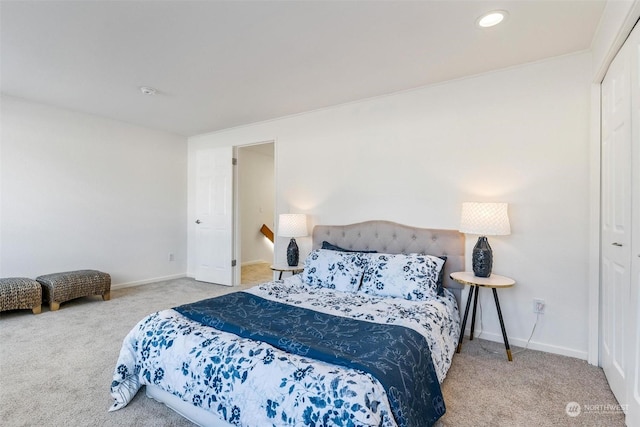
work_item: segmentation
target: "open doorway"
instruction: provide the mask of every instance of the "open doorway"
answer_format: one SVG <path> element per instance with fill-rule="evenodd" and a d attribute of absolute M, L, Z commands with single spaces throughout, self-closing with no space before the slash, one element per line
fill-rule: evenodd
<path fill-rule="evenodd" d="M 237 279 L 236 284 L 247 285 L 261 283 L 271 280 L 273 276 L 270 266 L 273 262 L 273 241 L 269 239 L 269 231 L 275 230 L 275 177 L 274 146 L 273 142 L 262 143 L 237 147 L 236 155 L 237 161 L 237 189 L 236 240 L 237 254 L 240 266 L 240 274 L 236 275 Z"/>

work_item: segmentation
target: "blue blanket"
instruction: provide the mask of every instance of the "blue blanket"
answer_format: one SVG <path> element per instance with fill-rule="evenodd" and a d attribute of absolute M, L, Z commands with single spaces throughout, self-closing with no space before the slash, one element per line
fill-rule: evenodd
<path fill-rule="evenodd" d="M 370 373 L 385 387 L 396 422 L 400 426 L 430 426 L 445 413 L 444 403 L 426 339 L 416 331 L 400 326 L 374 323 L 334 316 L 261 298 L 244 292 L 237 292 L 177 307 L 176 311 L 189 318 L 211 327 L 243 337 L 265 342 L 288 352 L 326 362 L 360 370 Z"/>

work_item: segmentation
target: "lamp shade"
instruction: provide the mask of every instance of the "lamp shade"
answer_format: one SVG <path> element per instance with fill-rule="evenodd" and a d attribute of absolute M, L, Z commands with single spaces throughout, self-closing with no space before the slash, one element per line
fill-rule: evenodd
<path fill-rule="evenodd" d="M 300 237 L 308 235 L 307 226 L 307 218 L 305 214 L 280 214 L 279 217 L 278 231 L 278 235 L 282 237 Z"/>
<path fill-rule="evenodd" d="M 461 221 L 459 231 L 463 233 L 472 234 L 476 234 L 484 236 L 491 235 L 510 235 L 510 225 L 507 212 L 508 203 L 489 203 L 467 202 L 462 204 Z"/>

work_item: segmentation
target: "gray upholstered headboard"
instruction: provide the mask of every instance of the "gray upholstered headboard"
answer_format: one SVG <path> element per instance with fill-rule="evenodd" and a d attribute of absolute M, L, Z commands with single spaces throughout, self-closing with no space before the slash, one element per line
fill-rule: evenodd
<path fill-rule="evenodd" d="M 420 253 L 438 256 L 447 255 L 447 260 L 445 264 L 444 285 L 455 294 L 459 307 L 461 302 L 461 289 L 464 287 L 451 279 L 448 275 L 452 272 L 465 270 L 465 243 L 463 234 L 455 230 L 448 230 L 417 228 L 391 222 L 378 220 L 338 226 L 326 225 L 318 225 L 314 227 L 312 235 L 312 246 L 314 250 L 321 247 L 323 240 L 349 250 L 375 250 L 382 253 Z"/>

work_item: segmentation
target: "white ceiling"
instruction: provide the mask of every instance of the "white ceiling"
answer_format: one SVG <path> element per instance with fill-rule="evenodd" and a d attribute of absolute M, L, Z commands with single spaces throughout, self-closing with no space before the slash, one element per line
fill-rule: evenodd
<path fill-rule="evenodd" d="M 5 94 L 189 136 L 399 91 L 589 49 L 606 1 L 602 0 L 412 1 L 150 1 L 4 1 L 0 3 L 1 90 Z M 496 27 L 482 30 L 474 25 L 480 14 L 497 8 L 509 11 L 508 21 Z M 139 86 L 153 86 L 160 92 L 153 97 L 140 94 Z"/>

